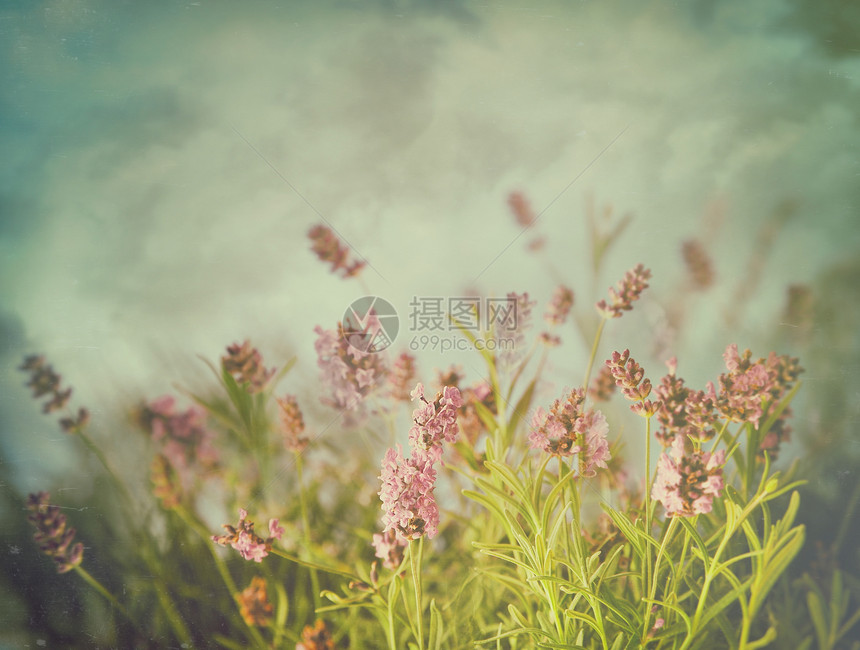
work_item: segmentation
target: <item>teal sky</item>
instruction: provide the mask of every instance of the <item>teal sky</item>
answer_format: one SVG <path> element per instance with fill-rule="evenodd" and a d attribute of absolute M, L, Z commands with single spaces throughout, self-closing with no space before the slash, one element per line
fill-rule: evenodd
<path fill-rule="evenodd" d="M 598 296 L 638 261 L 654 269 L 653 298 L 618 325 L 605 345 L 639 346 L 659 378 L 662 358 L 646 344 L 660 327 L 681 277 L 680 241 L 702 237 L 714 259 L 719 285 L 689 306 L 686 331 L 669 346 L 696 383 L 718 374 L 724 345 L 763 346 L 776 339 L 787 284 L 811 283 L 835 265 L 857 259 L 860 248 L 860 11 L 831 3 L 785 0 L 674 3 L 503 2 L 153 3 L 66 0 L 0 3 L 0 311 L 4 445 L 23 477 L 57 446 L 53 423 L 38 418 L 14 368 L 25 354 L 43 351 L 106 424 L 140 397 L 164 394 L 176 380 L 191 384 L 206 377 L 196 353 L 215 360 L 227 344 L 250 336 L 274 365 L 297 351 L 300 361 L 292 390 L 314 379 L 313 325 L 333 326 L 353 299 L 367 292 L 384 296 L 406 317 L 410 297 L 529 291 L 543 305 L 561 278 L 586 302 L 592 289 L 584 214 L 587 198 L 635 217 L 596 281 Z M 361 284 L 332 277 L 308 250 L 305 232 L 321 220 L 332 224 L 370 264 Z M 731 325 L 735 297 L 757 255 L 756 234 L 785 200 L 797 206 L 775 237 L 750 301 Z M 534 230 L 548 241 L 543 256 L 530 255 L 505 202 L 512 190 L 523 191 L 542 214 Z M 550 370 L 554 385 L 579 382 L 584 355 L 570 331 L 570 345 Z M 457 360 L 477 380 L 477 359 L 423 355 L 425 372 Z M 407 346 L 409 333 L 402 327 L 398 347 Z"/>

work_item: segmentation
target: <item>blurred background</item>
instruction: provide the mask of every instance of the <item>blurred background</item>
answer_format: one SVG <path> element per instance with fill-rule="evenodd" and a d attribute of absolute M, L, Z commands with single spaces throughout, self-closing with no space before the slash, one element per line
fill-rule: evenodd
<path fill-rule="evenodd" d="M 43 353 L 93 415 L 93 432 L 111 453 L 127 447 L 127 411 L 142 400 L 209 380 L 198 354 L 215 362 L 228 344 L 250 338 L 271 366 L 299 356 L 287 389 L 316 398 L 313 326 L 333 327 L 353 300 L 368 293 L 389 299 L 402 317 L 396 352 L 409 346 L 409 302 L 416 296 L 493 295 L 527 291 L 538 301 L 537 320 L 557 283 L 573 287 L 582 318 L 627 269 L 641 262 L 654 271 L 651 288 L 633 313 L 609 325 L 600 354 L 628 346 L 656 384 L 672 354 L 691 386 L 717 378 L 726 344 L 799 356 L 807 372 L 796 404 L 795 437 L 784 461 L 804 457 L 813 485 L 805 504 L 822 500 L 808 521 L 824 532 L 858 485 L 860 376 L 860 9 L 857 4 L 800 0 L 593 3 L 589 2 L 121 2 L 103 0 L 5 1 L 0 4 L 0 420 L 4 484 L 22 493 L 47 488 L 90 491 L 87 466 L 71 470 L 70 442 L 32 400 L 17 367 L 26 354 Z M 306 231 L 319 222 L 331 225 L 368 265 L 357 280 L 336 278 L 310 252 Z M 544 401 L 581 380 L 587 350 L 571 327 L 548 372 Z M 416 353 L 426 382 L 436 369 L 459 363 L 472 381 L 481 378 L 476 356 L 426 350 Z M 602 224 L 606 233 L 628 216 L 630 221 L 608 249 L 596 276 L 589 222 Z M 709 261 L 709 281 L 697 283 L 682 244 L 693 240 Z M 508 204 L 511 192 L 521 192 L 539 218 L 525 231 Z M 4 516 L 20 514 L 6 502 Z"/>

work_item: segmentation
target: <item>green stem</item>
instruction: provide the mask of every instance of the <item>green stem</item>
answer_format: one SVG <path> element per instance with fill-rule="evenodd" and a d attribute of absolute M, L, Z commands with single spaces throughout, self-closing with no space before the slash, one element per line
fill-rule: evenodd
<path fill-rule="evenodd" d="M 141 555 L 148 568 L 155 578 L 156 594 L 160 604 L 174 632 L 180 640 L 186 643 L 191 641 L 190 633 L 178 613 L 178 608 L 172 598 L 161 574 L 162 570 L 159 563 L 152 558 L 151 537 L 149 531 L 141 531 L 138 521 L 131 514 L 134 510 L 134 505 L 129 491 L 125 483 L 114 471 L 108 462 L 106 457 L 92 439 L 84 432 L 83 428 L 78 428 L 76 433 L 87 448 L 98 460 L 118 490 L 125 507 L 121 509 L 130 529 L 137 532 L 146 542 L 141 549 Z"/>
<path fill-rule="evenodd" d="M 421 573 L 421 567 L 423 552 L 423 536 L 418 540 L 417 547 L 417 558 L 414 552 L 414 540 L 410 540 L 410 563 L 416 603 L 416 625 L 418 633 L 418 646 L 419 650 L 424 650 L 423 625 L 422 594 Z"/>
<path fill-rule="evenodd" d="M 388 592 L 387 615 L 387 621 L 388 625 L 387 634 L 387 639 L 389 647 L 389 650 L 397 650 L 394 629 L 394 606 L 397 596 L 394 592 L 399 584 L 397 580 L 392 580 L 390 584 Z"/>
<path fill-rule="evenodd" d="M 299 490 L 300 506 L 303 529 L 303 534 L 306 552 L 310 553 L 311 546 L 310 528 L 303 477 L 303 468 L 302 457 L 300 453 L 296 453 L 297 478 L 299 485 Z M 320 592 L 319 577 L 316 568 L 309 567 L 314 606 L 315 610 L 321 606 L 320 599 Z"/>
<path fill-rule="evenodd" d="M 607 318 L 602 317 L 597 329 L 593 343 L 587 367 L 583 384 L 583 388 L 587 391 L 593 366 L 596 356 L 598 347 Z"/>
<path fill-rule="evenodd" d="M 209 532 L 206 527 L 182 507 L 178 505 L 174 510 L 184 523 L 197 532 L 204 541 L 212 556 L 219 574 L 228 590 L 238 613 L 248 632 L 258 647 L 264 648 L 268 646 L 254 625 L 249 625 L 242 616 L 237 597 L 238 589 L 222 559 L 218 554 Z"/>
<path fill-rule="evenodd" d="M 105 598 L 128 620 L 136 627 L 138 627 L 127 610 L 102 584 L 87 571 L 79 565 L 73 568 L 88 584 Z"/>
<path fill-rule="evenodd" d="M 650 585 L 648 601 L 654 601 L 656 596 L 656 590 L 659 577 L 660 564 L 677 525 L 677 517 L 672 517 L 670 521 L 657 555 L 655 562 L 654 571 Z M 647 603 L 643 625 L 642 647 L 646 646 L 651 612 L 652 603 Z"/>
<path fill-rule="evenodd" d="M 645 527 L 646 533 L 650 538 L 652 531 L 651 494 L 651 470 L 650 466 L 651 430 L 650 425 L 651 417 L 646 417 L 645 466 L 645 490 L 644 495 L 645 521 Z M 646 576 L 645 584 L 649 584 L 652 580 L 651 567 L 651 549 L 650 544 L 645 544 Z"/>

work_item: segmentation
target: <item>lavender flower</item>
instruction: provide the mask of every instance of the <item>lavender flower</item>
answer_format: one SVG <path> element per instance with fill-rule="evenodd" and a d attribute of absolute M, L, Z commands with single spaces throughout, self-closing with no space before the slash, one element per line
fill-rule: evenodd
<path fill-rule="evenodd" d="M 389 389 L 389 396 L 396 401 L 410 401 L 411 397 L 410 387 L 414 384 L 416 374 L 415 357 L 407 353 L 402 353 L 395 361 L 388 377 Z"/>
<path fill-rule="evenodd" d="M 372 538 L 372 544 L 375 550 L 375 556 L 382 560 L 383 567 L 393 570 L 399 567 L 403 560 L 404 552 L 403 550 L 407 543 L 405 539 L 397 534 L 394 529 L 389 529 L 385 531 L 387 532 L 374 534 Z"/>
<path fill-rule="evenodd" d="M 47 492 L 41 492 L 34 494 L 30 494 L 27 503 L 27 508 L 30 512 L 26 519 L 37 528 L 34 538 L 41 552 L 53 558 L 57 568 L 58 573 L 66 573 L 81 564 L 83 553 L 83 545 L 79 542 L 72 546 L 75 534 L 75 528 L 67 528 L 67 521 L 65 515 L 61 513 L 59 507 L 49 504 L 50 496 Z"/>
<path fill-rule="evenodd" d="M 495 336 L 497 347 L 500 351 L 498 355 L 499 363 L 502 367 L 510 368 L 520 361 L 526 352 L 525 334 L 531 327 L 532 310 L 537 301 L 530 300 L 528 292 L 520 294 L 511 291 L 507 296 L 508 303 L 515 302 L 515 309 L 508 316 L 496 331 Z"/>
<path fill-rule="evenodd" d="M 400 445 L 395 448 L 389 448 L 382 462 L 382 471 L 379 478 L 383 484 L 379 493 L 385 513 L 383 517 L 384 531 L 394 530 L 399 539 L 408 540 L 417 539 L 426 534 L 428 538 L 433 538 L 438 530 L 439 512 L 434 495 L 436 475 L 432 461 L 424 454 L 414 454 L 408 459 L 404 459 Z"/>
<path fill-rule="evenodd" d="M 227 355 L 221 358 L 223 370 L 231 375 L 240 384 L 246 384 L 248 393 L 261 392 L 277 371 L 273 368 L 267 371 L 263 365 L 262 356 L 256 348 L 251 347 L 250 342 L 246 340 L 241 344 L 235 343 L 227 348 Z"/>
<path fill-rule="evenodd" d="M 198 477 L 198 469 L 209 471 L 214 469 L 219 463 L 219 456 L 215 444 L 215 435 L 206 425 L 207 414 L 203 409 L 193 406 L 183 412 L 175 411 L 175 399 L 168 394 L 142 407 L 138 415 L 138 420 L 143 429 L 150 434 L 160 453 L 169 465 L 172 473 L 179 484 L 181 492 L 191 492 Z M 157 489 L 162 482 L 158 474 Z"/>
<path fill-rule="evenodd" d="M 640 264 L 625 273 L 625 275 L 615 288 L 609 288 L 609 302 L 602 300 L 596 304 L 598 311 L 606 318 L 620 318 L 624 311 L 632 310 L 632 303 L 640 298 L 642 293 L 649 285 L 647 281 L 651 278 L 651 271 L 641 264 Z"/>
<path fill-rule="evenodd" d="M 522 192 L 514 191 L 509 194 L 507 202 L 509 207 L 517 222 L 522 228 L 528 228 L 536 220 L 536 216 L 528 200 Z"/>
<path fill-rule="evenodd" d="M 560 457 L 578 455 L 579 475 L 587 477 L 594 476 L 597 468 L 606 468 L 611 455 L 607 439 L 608 425 L 604 415 L 599 411 L 583 409 L 584 392 L 582 388 L 571 390 L 564 400 L 556 399 L 548 412 L 541 407 L 537 408 L 532 419 L 532 431 L 529 436 L 530 446 Z"/>
<path fill-rule="evenodd" d="M 334 641 L 324 621 L 318 619 L 313 626 L 308 625 L 304 627 L 301 641 L 295 646 L 296 650 L 334 650 L 335 646 Z"/>
<path fill-rule="evenodd" d="M 719 377 L 720 391 L 718 395 L 710 388 L 718 412 L 727 419 L 739 422 L 750 421 L 756 429 L 775 408 L 797 379 L 802 370 L 796 359 L 786 355 L 778 356 L 772 352 L 767 359 L 760 358 L 756 362 L 751 361 L 751 352 L 747 348 L 741 356 L 735 343 L 727 347 L 724 356 L 728 372 Z M 792 411 L 787 407 L 762 441 L 762 449 L 775 456 L 782 441 L 787 440 L 791 430 L 787 423 Z"/>
<path fill-rule="evenodd" d="M 315 343 L 321 379 L 327 385 L 330 396 L 322 399 L 323 403 L 347 411 L 360 412 L 363 399 L 385 380 L 387 372 L 381 355 L 364 352 L 357 347 L 350 345 L 343 334 L 342 325 L 338 324 L 337 330 L 323 330 L 319 325 L 314 329 L 318 336 Z"/>
<path fill-rule="evenodd" d="M 32 389 L 33 397 L 37 399 L 46 396 L 50 396 L 49 400 L 42 405 L 43 413 L 48 414 L 62 409 L 66 407 L 73 391 L 72 387 L 64 390 L 60 388 L 61 376 L 55 373 L 52 367 L 46 364 L 43 355 L 28 355 L 18 369 L 30 373 L 30 378 L 26 385 Z M 79 432 L 89 421 L 89 412 L 84 408 L 80 408 L 76 417 L 69 417 L 61 418 L 59 422 L 62 430 L 67 433 Z"/>
<path fill-rule="evenodd" d="M 413 456 L 426 456 L 433 464 L 441 458 L 443 441 L 450 443 L 454 443 L 459 432 L 457 421 L 457 413 L 463 402 L 460 392 L 456 387 L 446 386 L 436 396 L 433 402 L 429 402 L 425 397 L 423 384 L 418 383 L 411 394 L 413 400 L 418 399 L 422 404 L 414 410 L 412 415 L 414 424 L 409 433 L 409 439 L 413 452 Z"/>
<path fill-rule="evenodd" d="M 556 326 L 561 325 L 565 322 L 574 303 L 574 294 L 572 290 L 562 284 L 555 288 L 544 317 L 547 323 L 551 326 Z"/>
<path fill-rule="evenodd" d="M 725 461 L 725 451 L 721 450 L 713 454 L 694 450 L 689 452 L 685 451 L 685 437 L 678 435 L 668 449 L 662 453 L 658 461 L 657 473 L 651 494 L 652 499 L 662 502 L 668 516 L 681 516 L 686 517 L 711 512 L 713 499 L 719 495 L 724 486 L 722 474 L 722 467 Z"/>
<path fill-rule="evenodd" d="M 311 249 L 320 260 L 331 265 L 331 273 L 341 273 L 341 277 L 346 278 L 356 276 L 366 264 L 364 261 L 350 261 L 350 250 L 331 229 L 323 225 L 316 225 L 309 230 L 308 236 L 311 241 Z"/>
<path fill-rule="evenodd" d="M 240 614 L 247 625 L 252 626 L 265 627 L 272 621 L 273 607 L 268 599 L 266 578 L 254 576 L 250 585 L 240 593 L 236 595 L 240 610 Z"/>
<path fill-rule="evenodd" d="M 615 380 L 610 368 L 604 365 L 600 367 L 597 375 L 589 387 L 588 392 L 589 397 L 595 401 L 609 401 L 616 388 Z"/>
<path fill-rule="evenodd" d="M 304 450 L 309 442 L 308 438 L 302 435 L 305 429 L 305 425 L 302 413 L 294 396 L 288 395 L 283 398 L 277 399 L 280 414 L 281 428 L 284 438 L 285 445 L 288 450 L 295 452 L 300 452 Z"/>
<path fill-rule="evenodd" d="M 693 288 L 702 291 L 711 287 L 714 282 L 714 274 L 712 262 L 704 246 L 699 240 L 692 239 L 682 242 L 682 256 Z"/>
<path fill-rule="evenodd" d="M 254 531 L 254 523 L 247 520 L 248 512 L 243 509 L 239 509 L 240 520 L 236 527 L 226 524 L 222 525 L 228 534 L 210 537 L 213 541 L 223 546 L 229 545 L 240 553 L 245 560 L 252 560 L 259 563 L 271 550 L 273 540 L 279 540 L 284 533 L 284 529 L 280 527 L 277 519 L 270 519 L 269 524 L 269 537 L 265 539 L 258 536 Z"/>
<path fill-rule="evenodd" d="M 625 349 L 623 353 L 614 352 L 609 360 L 604 363 L 627 399 L 637 402 L 630 407 L 632 411 L 643 417 L 651 417 L 660 407 L 660 402 L 653 402 L 647 399 L 650 394 L 652 387 L 650 380 L 644 377 L 644 370 L 635 360 L 631 358 L 629 350 Z"/>

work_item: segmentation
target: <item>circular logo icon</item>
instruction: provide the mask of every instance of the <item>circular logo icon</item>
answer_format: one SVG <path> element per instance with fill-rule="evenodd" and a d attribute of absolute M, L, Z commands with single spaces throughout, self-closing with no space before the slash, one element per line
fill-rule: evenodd
<path fill-rule="evenodd" d="M 343 319 L 343 335 L 350 346 L 362 352 L 369 353 L 381 352 L 390 346 L 394 341 L 399 330 L 399 318 L 395 309 L 391 303 L 379 296 L 365 296 L 352 302 L 345 312 Z"/>

